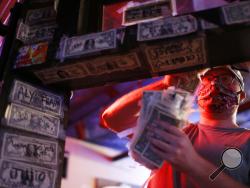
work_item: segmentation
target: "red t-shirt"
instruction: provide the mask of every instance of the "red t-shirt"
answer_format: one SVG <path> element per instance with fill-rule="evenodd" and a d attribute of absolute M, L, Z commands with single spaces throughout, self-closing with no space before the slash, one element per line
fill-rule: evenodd
<path fill-rule="evenodd" d="M 192 124 L 184 128 L 184 132 L 188 135 L 193 145 L 196 150 L 201 156 L 217 166 L 221 166 L 221 158 L 224 151 L 228 148 L 234 148 L 239 149 L 242 153 L 243 159 L 241 164 L 238 168 L 233 170 L 225 169 L 223 171 L 239 182 L 246 185 L 250 185 L 250 130 L 242 128 L 229 128 L 213 127 L 199 124 L 195 125 Z M 153 172 L 150 180 L 147 188 L 199 188 L 191 178 L 187 174 L 174 170 L 170 164 L 165 163 L 161 168 L 154 172 Z"/>

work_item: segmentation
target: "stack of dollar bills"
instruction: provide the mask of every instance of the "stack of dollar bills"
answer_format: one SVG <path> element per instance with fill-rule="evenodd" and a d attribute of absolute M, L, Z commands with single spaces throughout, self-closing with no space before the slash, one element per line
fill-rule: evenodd
<path fill-rule="evenodd" d="M 190 106 L 190 101 L 192 101 L 192 97 L 189 92 L 179 89 L 173 87 L 169 87 L 167 90 L 159 91 L 144 91 L 142 101 L 142 105 L 136 127 L 135 131 L 134 136 L 130 144 L 130 148 L 135 152 L 138 153 L 145 162 L 149 163 L 157 167 L 159 167 L 163 164 L 164 160 L 163 160 L 153 152 L 150 146 L 149 136 L 153 136 L 158 139 L 162 139 L 157 135 L 152 135 L 153 133 L 146 128 L 150 126 L 157 127 L 157 122 L 164 121 L 171 125 L 175 126 L 180 127 L 184 121 L 186 117 L 188 106 Z"/>

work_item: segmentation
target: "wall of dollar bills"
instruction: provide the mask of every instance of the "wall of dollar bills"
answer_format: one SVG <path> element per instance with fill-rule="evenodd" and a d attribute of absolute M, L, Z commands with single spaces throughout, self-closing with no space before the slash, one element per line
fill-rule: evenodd
<path fill-rule="evenodd" d="M 163 17 L 149 22 L 141 22 L 142 18 L 140 17 L 134 19 L 135 25 L 94 33 L 83 35 L 61 37 L 55 52 L 54 57 L 43 66 L 32 66 L 27 72 L 39 79 L 45 84 L 60 88 L 78 89 L 137 79 L 198 69 L 209 66 L 215 66 L 225 64 L 233 64 L 246 61 L 250 59 L 250 54 L 248 50 L 249 39 L 249 24 L 250 18 L 248 14 L 247 9 L 250 5 L 249 1 L 233 3 L 214 9 L 183 15 Z M 247 11 L 240 13 L 238 11 L 243 9 Z M 135 20 L 138 19 L 140 23 Z"/>
<path fill-rule="evenodd" d="M 7 65 L 5 68 L 1 84 L 0 103 L 0 117 L 1 121 L 0 126 L 0 187 L 18 187 L 22 188 L 29 187 L 41 187 L 60 188 L 61 182 L 64 154 L 65 130 L 67 122 L 67 118 L 69 102 L 69 96 L 67 91 L 57 90 L 44 86 L 36 79 L 29 78 L 25 73 L 17 74 L 13 70 L 18 68 L 31 66 L 45 63 L 49 56 L 49 46 L 53 38 L 56 27 L 55 17 L 56 18 L 53 1 L 47 0 L 45 1 L 33 0 L 18 5 L 22 7 L 21 14 L 16 25 L 12 25 L 8 27 L 16 27 L 16 38 L 13 43 L 9 58 L 5 60 Z M 16 17 L 14 10 L 10 17 Z"/>
<path fill-rule="evenodd" d="M 83 35 L 71 35 L 62 31 L 62 16 L 60 23 L 56 22 L 56 13 L 53 0 L 30 0 L 22 4 L 22 12 L 16 28 L 16 38 L 12 46 L 11 54 L 8 59 L 3 80 L 3 86 L 0 101 L 1 122 L 0 131 L 0 187 L 60 187 L 64 146 L 64 128 L 66 124 L 67 109 L 69 97 L 65 91 L 138 79 L 161 75 L 194 70 L 204 67 L 243 62 L 250 59 L 249 47 L 250 31 L 249 1 L 235 2 L 219 8 L 177 16 L 163 15 L 165 16 L 154 15 L 153 6 L 145 6 L 133 8 L 126 12 L 126 18 L 130 19 L 124 21 L 131 26 Z M 144 23 L 143 20 L 157 17 L 158 18 Z"/>

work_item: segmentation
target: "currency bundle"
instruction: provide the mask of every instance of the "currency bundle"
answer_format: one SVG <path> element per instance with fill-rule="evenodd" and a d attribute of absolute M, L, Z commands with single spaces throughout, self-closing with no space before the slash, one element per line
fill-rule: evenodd
<path fill-rule="evenodd" d="M 142 101 L 142 106 L 138 120 L 136 130 L 130 146 L 131 150 L 136 153 L 140 155 L 145 162 L 155 166 L 159 167 L 163 164 L 164 160 L 156 154 L 150 147 L 151 143 L 150 142 L 149 137 L 153 136 L 157 139 L 162 140 L 162 139 L 159 135 L 155 135 L 147 128 L 152 127 L 158 127 L 159 129 L 163 129 L 156 123 L 160 121 L 166 122 L 171 125 L 179 127 L 186 118 L 186 112 L 191 100 L 191 95 L 187 92 L 183 90 L 171 87 L 166 90 L 162 91 L 144 91 Z"/>

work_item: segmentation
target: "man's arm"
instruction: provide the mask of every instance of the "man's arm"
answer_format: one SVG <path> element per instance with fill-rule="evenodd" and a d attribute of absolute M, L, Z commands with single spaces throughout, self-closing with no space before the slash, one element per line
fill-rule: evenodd
<path fill-rule="evenodd" d="M 106 109 L 102 115 L 102 119 L 104 123 L 104 125 L 110 129 L 115 132 L 120 132 L 124 130 L 129 128 L 134 127 L 137 119 L 136 115 L 137 115 L 140 109 L 139 102 L 141 100 L 143 91 L 148 90 L 161 90 L 166 88 L 166 82 L 163 82 L 171 76 L 165 76 L 164 81 L 162 80 L 158 81 L 154 83 L 141 88 L 135 90 L 125 95 L 118 99 L 110 106 Z"/>

